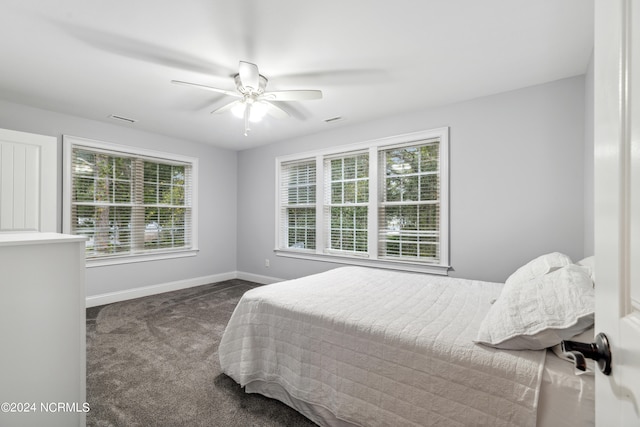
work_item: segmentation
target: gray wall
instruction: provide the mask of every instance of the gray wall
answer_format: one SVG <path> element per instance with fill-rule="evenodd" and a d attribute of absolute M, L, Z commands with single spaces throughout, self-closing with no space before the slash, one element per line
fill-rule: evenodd
<path fill-rule="evenodd" d="M 466 102 L 334 129 L 325 132 L 241 152 L 238 157 L 238 270 L 256 275 L 287 279 L 322 271 L 337 266 L 331 263 L 276 257 L 274 253 L 275 219 L 275 158 L 281 155 L 351 143 L 444 126 L 450 126 L 450 182 L 451 276 L 501 282 L 518 267 L 534 257 L 552 251 L 560 251 L 577 260 L 584 256 L 584 215 L 585 77 L 579 76 L 546 84 L 477 99 Z M 270 268 L 265 267 L 265 259 L 270 259 Z"/>
<path fill-rule="evenodd" d="M 236 272 L 236 195 L 237 153 L 187 141 L 135 130 L 135 125 L 131 128 L 123 127 L 11 103 L 0 101 L 0 127 L 8 129 L 54 136 L 58 137 L 58 147 L 61 154 L 61 135 L 65 134 L 195 157 L 199 158 L 199 252 L 197 256 L 177 259 L 87 268 L 87 296 L 96 295 L 232 272 Z M 61 212 L 58 216 L 60 225 Z"/>

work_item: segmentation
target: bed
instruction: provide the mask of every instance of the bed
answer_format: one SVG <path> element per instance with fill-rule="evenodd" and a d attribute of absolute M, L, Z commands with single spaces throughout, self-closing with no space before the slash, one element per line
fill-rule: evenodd
<path fill-rule="evenodd" d="M 249 393 L 258 393 L 284 402 L 321 426 L 421 426 L 425 425 L 556 426 L 594 425 L 594 392 L 593 375 L 576 375 L 572 364 L 547 349 L 589 328 L 593 322 L 593 284 L 587 270 L 564 259 L 556 269 L 548 258 L 543 263 L 536 259 L 519 269 L 505 284 L 351 266 L 339 268 L 307 277 L 260 287 L 247 292 L 236 307 L 218 347 L 222 371 L 239 383 Z M 549 296 L 543 289 L 551 287 L 556 299 L 587 307 L 569 310 L 572 319 L 559 319 L 552 306 L 539 309 L 548 317 L 542 327 L 526 317 L 533 299 L 538 304 L 548 304 Z M 509 332 L 503 329 L 505 305 L 510 305 L 506 310 L 515 320 Z M 556 278 L 570 282 L 567 296 L 557 289 Z M 525 295 L 521 289 L 534 288 L 534 295 Z M 514 298 L 525 306 L 513 308 Z M 516 289 L 517 296 L 509 295 L 508 289 Z M 492 322 L 501 324 L 493 331 Z"/>

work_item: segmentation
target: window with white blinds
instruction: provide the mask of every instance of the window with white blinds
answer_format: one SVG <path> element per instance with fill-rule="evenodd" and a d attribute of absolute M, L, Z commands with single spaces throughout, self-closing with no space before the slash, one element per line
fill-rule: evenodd
<path fill-rule="evenodd" d="M 328 251 L 337 251 L 355 254 L 366 254 L 368 250 L 368 243 L 369 161 L 368 153 L 364 153 L 335 158 L 329 158 L 325 160 L 325 201 L 324 210 L 328 233 L 328 237 L 326 245 Z"/>
<path fill-rule="evenodd" d="M 418 144 L 379 151 L 381 194 L 379 214 L 379 256 L 386 259 L 412 259 L 438 263 L 440 258 L 439 231 L 440 220 L 439 141 L 436 140 Z"/>
<path fill-rule="evenodd" d="M 87 236 L 86 255 L 87 260 L 174 252 L 195 249 L 193 208 L 195 195 L 193 190 L 194 162 L 184 158 L 171 158 L 168 154 L 148 152 L 140 153 L 123 151 L 123 146 L 113 150 L 108 144 L 85 141 L 71 137 L 64 141 L 67 154 L 67 188 L 68 194 L 65 198 L 67 219 L 65 225 L 66 231 L 72 234 Z"/>
<path fill-rule="evenodd" d="M 276 251 L 280 255 L 313 259 L 324 258 L 339 262 L 423 271 L 445 275 L 449 267 L 448 262 L 448 127 L 380 140 L 298 155 L 287 156 L 277 159 L 279 191 L 277 195 L 277 221 L 278 225 Z"/>
<path fill-rule="evenodd" d="M 280 170 L 280 222 L 279 226 L 283 247 L 304 250 L 316 250 L 316 165 L 315 160 L 304 160 L 282 164 Z"/>

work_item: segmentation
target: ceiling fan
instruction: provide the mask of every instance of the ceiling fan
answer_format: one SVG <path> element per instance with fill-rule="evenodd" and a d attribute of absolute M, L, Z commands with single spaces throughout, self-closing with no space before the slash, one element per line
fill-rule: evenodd
<path fill-rule="evenodd" d="M 215 114 L 230 111 L 236 116 L 244 119 L 245 137 L 249 131 L 249 122 L 258 122 L 267 114 L 277 118 L 289 117 L 289 113 L 273 103 L 283 101 L 298 101 L 318 99 L 322 99 L 322 92 L 318 90 L 292 90 L 265 92 L 267 78 L 260 74 L 257 65 L 249 62 L 239 61 L 239 72 L 234 75 L 237 92 L 184 81 L 172 80 L 171 83 L 195 87 L 224 94 L 238 99 L 211 112 L 211 114 Z"/>

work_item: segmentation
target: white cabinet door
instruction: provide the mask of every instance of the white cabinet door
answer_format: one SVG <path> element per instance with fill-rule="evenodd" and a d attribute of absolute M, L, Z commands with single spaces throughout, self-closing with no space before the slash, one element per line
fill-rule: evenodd
<path fill-rule="evenodd" d="M 597 372 L 596 381 L 596 426 L 640 426 L 640 0 L 596 0 L 595 21 L 594 101 L 595 105 L 595 182 L 596 332 L 604 332 L 610 340 L 612 357 L 612 371 L 609 377 Z"/>
<path fill-rule="evenodd" d="M 85 262 L 85 239 L 79 236 L 30 232 L 26 233 L 0 233 L 0 371 L 0 426 L 24 427 L 37 426 L 64 427 L 84 426 L 86 418 L 86 377 Z"/>
<path fill-rule="evenodd" d="M 9 130 L 0 129 L 0 231 L 33 231 L 56 232 L 58 220 L 57 187 L 57 179 L 58 155 L 57 138 L 53 137 Z"/>

